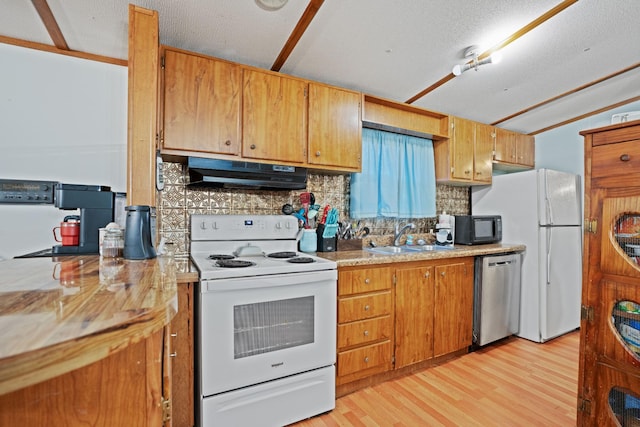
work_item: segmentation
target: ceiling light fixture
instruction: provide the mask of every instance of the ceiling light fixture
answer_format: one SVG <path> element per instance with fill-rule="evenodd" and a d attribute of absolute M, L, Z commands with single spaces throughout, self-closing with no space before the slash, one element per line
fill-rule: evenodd
<path fill-rule="evenodd" d="M 464 55 L 465 58 L 471 58 L 471 60 L 464 64 L 458 64 L 453 67 L 452 72 L 455 76 L 458 76 L 470 69 L 478 70 L 481 65 L 492 63 L 496 63 L 500 62 L 502 56 L 498 51 L 494 52 L 489 56 L 480 60 L 479 61 L 478 46 L 470 46 L 465 50 Z"/>
<path fill-rule="evenodd" d="M 261 8 L 268 11 L 273 11 L 281 9 L 287 2 L 289 0 L 255 0 L 256 4 Z"/>

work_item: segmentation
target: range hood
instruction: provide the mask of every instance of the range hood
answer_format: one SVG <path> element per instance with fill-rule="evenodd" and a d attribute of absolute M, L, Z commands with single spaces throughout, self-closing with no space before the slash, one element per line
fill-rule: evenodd
<path fill-rule="evenodd" d="M 186 186 L 193 187 L 236 188 L 241 187 L 268 190 L 292 190 L 305 189 L 307 181 L 307 169 L 302 167 L 223 160 L 194 157 L 188 157 L 187 165 L 190 181 Z"/>

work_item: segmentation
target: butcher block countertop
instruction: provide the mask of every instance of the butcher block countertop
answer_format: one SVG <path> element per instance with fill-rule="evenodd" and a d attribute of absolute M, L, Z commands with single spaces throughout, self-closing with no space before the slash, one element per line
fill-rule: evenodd
<path fill-rule="evenodd" d="M 98 361 L 130 345 L 144 340 L 167 325 L 177 312 L 176 273 L 175 263 L 172 258 L 159 258 L 148 260 L 100 259 L 97 255 L 18 259 L 0 261 L 0 395 L 32 385 Z"/>
<path fill-rule="evenodd" d="M 358 266 L 404 262 L 431 260 L 475 256 L 493 255 L 514 252 L 524 252 L 527 246 L 520 244 L 497 243 L 499 244 L 473 245 L 474 246 L 457 245 L 449 249 L 438 249 L 429 251 L 405 253 L 393 254 L 383 254 L 375 253 L 365 249 L 349 251 L 323 252 L 318 252 L 317 255 L 329 260 L 335 261 L 338 267 Z"/>

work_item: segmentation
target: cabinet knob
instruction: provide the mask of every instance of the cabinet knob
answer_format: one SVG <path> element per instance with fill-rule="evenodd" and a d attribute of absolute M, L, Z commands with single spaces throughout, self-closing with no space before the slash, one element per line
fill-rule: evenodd
<path fill-rule="evenodd" d="M 231 144 L 231 141 L 230 140 L 226 140 L 224 144 L 228 146 L 232 145 Z"/>
<path fill-rule="evenodd" d="M 430 277 L 430 273 L 428 272 L 426 272 L 424 276 L 425 278 L 429 278 Z"/>
<path fill-rule="evenodd" d="M 365 305 L 364 308 L 365 311 L 369 311 L 370 307 L 369 305 Z"/>
<path fill-rule="evenodd" d="M 626 154 L 622 154 L 620 157 L 620 160 L 624 162 L 626 162 L 630 160 L 631 159 L 630 155 Z"/>
<path fill-rule="evenodd" d="M 470 171 L 469 170 L 465 170 L 464 173 L 466 175 L 470 174 Z"/>
<path fill-rule="evenodd" d="M 369 358 L 367 355 L 364 359 L 364 362 L 367 363 L 369 362 Z"/>
<path fill-rule="evenodd" d="M 178 336 L 178 333 L 176 332 L 172 333 L 171 332 L 170 336 L 175 338 L 176 337 Z"/>
<path fill-rule="evenodd" d="M 443 278 L 445 276 L 445 272 L 444 271 L 440 273 Z"/>
<path fill-rule="evenodd" d="M 250 146 L 250 150 L 251 148 L 252 150 L 256 148 L 256 145 L 255 144 L 251 144 Z"/>
<path fill-rule="evenodd" d="M 364 282 L 366 283 L 364 284 L 369 284 L 370 283 L 370 279 L 368 278 L 366 278 Z"/>
<path fill-rule="evenodd" d="M 368 336 L 369 335 L 369 331 L 367 330 L 365 330 L 363 334 L 364 336 Z"/>
<path fill-rule="evenodd" d="M 320 157 L 321 153 L 320 151 L 316 151 L 316 154 L 315 152 L 316 157 Z"/>
<path fill-rule="evenodd" d="M 174 358 L 177 357 L 177 352 L 172 352 L 174 353 L 170 353 L 169 356 Z"/>

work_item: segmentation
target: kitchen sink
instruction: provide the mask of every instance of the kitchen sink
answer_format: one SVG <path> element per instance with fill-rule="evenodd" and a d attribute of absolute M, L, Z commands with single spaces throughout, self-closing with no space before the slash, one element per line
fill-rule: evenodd
<path fill-rule="evenodd" d="M 446 250 L 450 250 L 454 248 L 451 246 L 429 245 L 422 245 L 410 246 L 405 245 L 401 246 L 384 246 L 372 248 L 367 248 L 368 251 L 374 253 L 390 255 L 397 254 L 404 254 L 417 253 L 431 251 Z"/>

